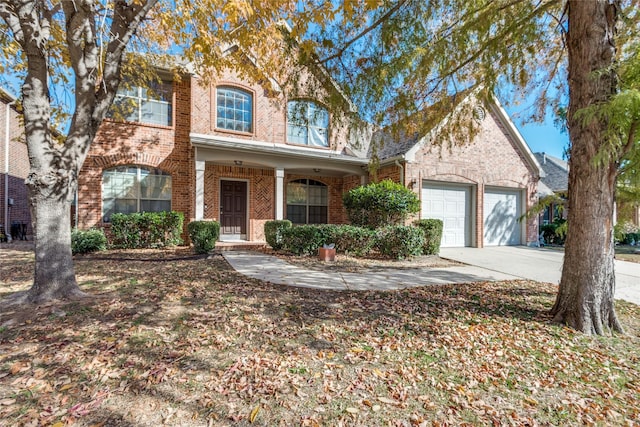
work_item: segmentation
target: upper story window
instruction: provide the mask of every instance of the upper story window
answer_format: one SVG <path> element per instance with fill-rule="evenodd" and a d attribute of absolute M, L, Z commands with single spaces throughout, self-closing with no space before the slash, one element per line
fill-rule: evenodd
<path fill-rule="evenodd" d="M 328 111 L 321 106 L 311 101 L 299 100 L 288 102 L 287 115 L 287 141 L 290 143 L 307 145 L 324 147 L 328 147 L 328 137 L 329 115 Z"/>
<path fill-rule="evenodd" d="M 110 117 L 123 119 L 129 121 L 157 125 L 168 126 L 172 126 L 172 87 L 171 83 L 155 83 L 147 87 L 136 86 L 124 87 L 121 86 L 117 93 L 109 114 Z"/>
<path fill-rule="evenodd" d="M 216 128 L 249 133 L 253 131 L 253 117 L 252 119 L 253 105 L 252 94 L 246 91 L 233 87 L 217 87 L 216 116 Z"/>
<path fill-rule="evenodd" d="M 102 187 L 103 215 L 103 222 L 110 222 L 111 215 L 115 213 L 154 212 L 171 211 L 172 179 L 169 174 L 159 169 L 134 166 L 121 166 L 103 171 Z"/>

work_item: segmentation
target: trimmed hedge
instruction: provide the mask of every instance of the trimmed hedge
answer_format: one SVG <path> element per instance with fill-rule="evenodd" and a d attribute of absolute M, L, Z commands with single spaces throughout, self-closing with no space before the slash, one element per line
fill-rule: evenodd
<path fill-rule="evenodd" d="M 83 254 L 93 252 L 107 250 L 107 239 L 102 229 L 90 229 L 85 231 L 76 229 L 74 229 L 71 234 L 71 248 L 73 254 Z"/>
<path fill-rule="evenodd" d="M 381 254 L 397 259 L 402 259 L 413 256 L 421 255 L 423 250 L 424 240 L 424 231 L 420 228 L 411 226 L 397 225 L 390 225 L 377 230 L 376 246 Z"/>
<path fill-rule="evenodd" d="M 193 243 L 195 252 L 200 254 L 209 253 L 214 249 L 216 241 L 218 240 L 220 232 L 220 223 L 216 221 L 193 221 L 188 224 L 187 228 L 190 240 Z"/>
<path fill-rule="evenodd" d="M 168 211 L 166 212 L 147 212 L 127 214 L 116 213 L 111 216 L 111 223 L 112 245 L 117 248 L 153 248 L 178 245 L 183 242 L 180 236 L 183 229 L 184 215 L 180 212 Z"/>
<path fill-rule="evenodd" d="M 290 229 L 292 225 L 291 221 L 287 220 L 274 220 L 272 221 L 267 221 L 264 226 L 265 239 L 268 244 L 275 250 L 281 250 L 284 246 L 283 239 L 283 235 L 286 229 Z"/>
<path fill-rule="evenodd" d="M 416 194 L 402 185 L 389 180 L 384 180 L 380 182 L 354 188 L 343 195 L 343 203 L 347 211 L 350 220 L 353 225 L 365 227 L 372 229 L 401 223 L 411 214 L 420 211 L 420 202 Z"/>
<path fill-rule="evenodd" d="M 333 240 L 336 225 L 301 225 L 290 228 L 283 231 L 283 247 L 287 250 L 297 255 L 313 255 L 317 254 L 317 250 L 325 244 L 335 243 Z"/>
<path fill-rule="evenodd" d="M 443 221 L 438 219 L 423 219 L 414 221 L 414 225 L 424 231 L 424 243 L 422 251 L 424 255 L 437 255 L 440 250 L 443 228 Z"/>
<path fill-rule="evenodd" d="M 335 229 L 330 243 L 335 243 L 337 252 L 352 254 L 356 256 L 364 256 L 370 253 L 376 242 L 376 232 L 367 228 L 348 225 L 339 225 Z"/>

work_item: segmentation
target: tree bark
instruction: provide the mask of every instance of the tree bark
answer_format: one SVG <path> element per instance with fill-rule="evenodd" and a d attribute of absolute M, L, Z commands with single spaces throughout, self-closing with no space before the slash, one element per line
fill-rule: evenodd
<path fill-rule="evenodd" d="M 552 311 L 555 322 L 561 323 L 588 334 L 600 334 L 623 331 L 615 313 L 614 302 L 615 281 L 614 266 L 613 213 L 615 189 L 616 165 L 615 159 L 597 161 L 597 157 L 605 143 L 607 123 L 598 118 L 587 120 L 578 113 L 588 107 L 608 102 L 616 90 L 616 77 L 611 68 L 615 60 L 615 30 L 618 8 L 617 2 L 605 0 L 570 0 L 568 4 L 568 20 L 569 91 L 570 97 L 568 123 L 571 144 L 568 197 L 568 227 L 562 276 L 556 301 Z"/>
<path fill-rule="evenodd" d="M 70 241 L 71 230 L 69 189 L 75 188 L 75 184 L 71 183 L 66 171 L 61 170 L 62 174 L 57 176 L 32 174 L 27 181 L 29 186 L 32 216 L 35 220 L 33 224 L 33 230 L 35 249 L 35 262 L 34 281 L 26 296 L 27 301 L 35 304 L 54 299 L 74 299 L 84 296 L 76 281 Z"/>
<path fill-rule="evenodd" d="M 7 23 L 15 40 L 20 44 L 27 59 L 27 73 L 22 89 L 25 132 L 30 165 L 30 171 L 27 181 L 35 246 L 35 268 L 33 285 L 27 292 L 14 295 L 7 303 L 39 303 L 55 299 L 73 299 L 84 296 L 76 281 L 71 248 L 70 205 L 77 187 L 77 176 L 100 124 L 106 115 L 118 89 L 123 56 L 126 47 L 146 15 L 157 1 L 127 2 L 121 1 L 113 2 L 113 13 L 103 59 L 97 41 L 97 3 L 92 1 L 64 2 L 52 5 L 38 0 L 24 1 L 3 1 L 0 5 L 0 17 Z M 54 139 L 51 130 L 51 104 L 49 96 L 49 59 L 51 55 L 51 25 L 61 8 L 64 13 L 64 20 L 57 23 L 64 27 L 66 48 L 69 58 L 69 72 L 73 72 L 75 83 L 75 107 L 67 137 L 63 143 Z"/>

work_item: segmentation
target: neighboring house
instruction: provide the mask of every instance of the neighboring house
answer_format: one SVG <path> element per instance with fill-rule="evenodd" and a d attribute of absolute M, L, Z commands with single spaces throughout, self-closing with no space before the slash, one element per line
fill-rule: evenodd
<path fill-rule="evenodd" d="M 143 89 L 131 89 L 121 95 L 137 108 L 127 115 L 129 122 L 107 121 L 102 125 L 79 176 L 78 220 L 81 228 L 108 226 L 111 215 L 116 212 L 154 211 L 172 209 L 184 213 L 186 220 L 220 220 L 222 240 L 264 241 L 264 223 L 274 219 L 289 219 L 295 223 L 347 223 L 347 215 L 342 203 L 343 193 L 370 180 L 368 148 L 372 137 L 366 133 L 349 132 L 341 117 L 333 117 L 316 97 L 307 96 L 286 100 L 281 92 L 243 81 L 232 73 L 227 73 L 204 87 L 196 76 L 185 76 L 178 82 L 170 82 L 150 100 Z M 426 137 L 389 144 L 379 150 L 380 179 L 389 177 L 412 188 L 422 199 L 422 218 L 441 217 L 445 224 L 444 246 L 514 245 L 537 242 L 537 218 L 520 223 L 517 218 L 535 202 L 540 168 L 528 148 L 502 108 L 493 101 L 488 104 L 480 132 L 471 144 L 440 153 L 431 151 Z"/>
<path fill-rule="evenodd" d="M 2 141 L 2 148 L 0 152 L 0 167 L 2 167 L 2 178 L 0 184 L 0 198 L 2 202 L 0 208 L 0 225 L 6 230 L 11 231 L 11 225 L 17 223 L 24 227 L 27 234 L 31 234 L 31 222 L 27 188 L 25 180 L 29 172 L 29 163 L 27 149 L 24 139 L 23 128 L 20 119 L 20 114 L 15 104 L 16 98 L 0 88 L 0 141 Z"/>
<path fill-rule="evenodd" d="M 555 201 L 548 204 L 540 215 L 539 224 L 544 225 L 551 223 L 557 219 L 566 219 L 566 202 L 568 187 L 568 177 L 569 167 L 566 161 L 542 152 L 533 154 L 542 168 L 543 174 L 538 185 L 538 193 L 541 198 L 552 195 L 557 196 L 560 200 Z"/>

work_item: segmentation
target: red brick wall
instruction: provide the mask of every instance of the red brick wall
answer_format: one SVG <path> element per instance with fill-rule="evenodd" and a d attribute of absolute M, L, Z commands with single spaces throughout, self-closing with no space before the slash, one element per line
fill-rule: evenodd
<path fill-rule="evenodd" d="M 420 195 L 422 180 L 429 180 L 472 184 L 476 186 L 476 232 L 475 241 L 481 248 L 483 239 L 483 196 L 485 186 L 506 187 L 524 189 L 527 196 L 526 208 L 531 207 L 536 201 L 537 182 L 535 178 L 536 173 L 504 129 L 499 119 L 492 113 L 486 116 L 479 133 L 471 143 L 450 148 L 434 146 L 426 146 L 417 153 L 414 162 L 405 164 L 406 182 L 416 181 L 414 190 Z M 526 242 L 537 242 L 537 217 L 527 220 Z"/>
<path fill-rule="evenodd" d="M 257 84 L 250 84 L 241 80 L 234 72 L 226 72 L 208 86 L 198 79 L 193 79 L 193 89 L 192 132 L 198 134 L 213 135 L 259 141 L 265 141 L 280 144 L 286 144 L 286 101 L 282 94 L 271 94 L 261 86 Z M 239 132 L 216 128 L 216 90 L 217 86 L 227 86 L 236 87 L 252 94 L 254 103 L 253 118 L 253 131 L 249 133 Z M 341 125 L 343 118 L 330 116 L 330 125 L 329 137 L 331 149 L 341 150 L 347 145 L 348 137 L 347 129 Z M 312 93 L 308 98 L 313 99 Z M 321 147 L 317 150 L 327 149 Z"/>
<path fill-rule="evenodd" d="M 224 166 L 207 164 L 205 168 L 204 199 L 205 206 L 204 213 L 204 218 L 219 221 L 220 203 L 220 189 L 219 184 L 221 179 L 240 180 L 247 181 L 249 195 L 247 239 L 253 241 L 264 241 L 264 223 L 275 218 L 275 175 L 273 170 L 231 166 Z"/>
<path fill-rule="evenodd" d="M 9 222 L 18 221 L 28 223 L 28 233 L 31 234 L 31 221 L 27 187 L 24 182 L 30 170 L 27 148 L 24 138 L 24 129 L 20 122 L 20 116 L 13 107 L 8 106 L 8 101 L 0 97 L 0 168 L 1 172 L 0 185 L 0 225 L 5 225 L 5 219 L 4 215 L 7 198 L 11 198 L 15 201 L 13 206 L 9 208 Z M 9 175 L 5 175 L 5 135 L 6 125 L 5 121 L 7 109 L 9 109 Z M 5 182 L 8 182 L 8 194 L 5 194 Z"/>
<path fill-rule="evenodd" d="M 194 156 L 189 137 L 191 122 L 191 86 L 190 79 L 186 78 L 179 82 L 174 82 L 173 113 L 172 127 L 104 120 L 79 175 L 79 202 L 78 206 L 79 228 L 87 228 L 104 225 L 102 221 L 102 171 L 120 165 L 133 165 L 156 167 L 172 175 L 172 209 L 183 213 L 187 221 L 194 216 L 194 204 L 193 189 L 195 185 Z"/>

